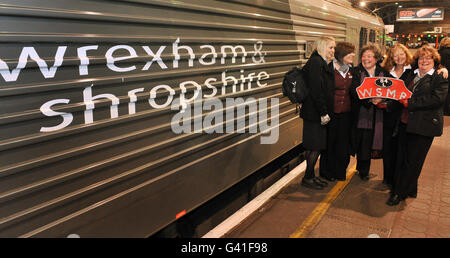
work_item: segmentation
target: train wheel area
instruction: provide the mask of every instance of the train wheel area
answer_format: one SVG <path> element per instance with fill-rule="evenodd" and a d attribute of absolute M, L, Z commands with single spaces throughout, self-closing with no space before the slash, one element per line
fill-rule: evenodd
<path fill-rule="evenodd" d="M 241 223 L 223 236 L 225 238 L 286 238 L 291 237 L 302 238 L 450 238 L 450 169 L 448 161 L 450 154 L 450 117 L 445 117 L 444 134 L 440 137 L 435 138 L 426 160 L 419 180 L 417 197 L 407 199 L 396 206 L 390 206 L 386 205 L 389 195 L 389 188 L 382 183 L 383 175 L 383 168 L 382 159 L 372 160 L 371 172 L 369 181 L 362 181 L 355 170 L 356 159 L 352 158 L 347 175 L 347 181 L 335 181 L 322 190 L 313 190 L 301 186 L 302 173 L 277 194 L 271 197 L 269 201 Z"/>

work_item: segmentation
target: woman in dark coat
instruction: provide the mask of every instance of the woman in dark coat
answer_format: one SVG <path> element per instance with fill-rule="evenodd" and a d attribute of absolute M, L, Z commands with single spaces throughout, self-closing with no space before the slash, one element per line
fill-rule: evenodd
<path fill-rule="evenodd" d="M 439 53 L 441 57 L 441 64 L 446 67 L 447 70 L 450 70 L 450 37 L 445 37 L 445 38 L 441 40 L 440 46 Z M 444 115 L 449 116 L 450 116 L 450 94 L 448 94 L 444 105 Z"/>
<path fill-rule="evenodd" d="M 399 131 L 397 163 L 394 176 L 394 184 L 387 204 L 392 206 L 398 204 L 407 197 L 411 197 L 415 198 L 417 195 L 417 183 L 425 160 L 434 138 L 443 134 L 443 105 L 448 92 L 448 81 L 438 74 L 435 69 L 441 60 L 437 50 L 432 47 L 425 45 L 418 50 L 415 55 L 415 61 L 418 65 L 418 69 L 414 70 L 414 75 L 405 80 L 405 84 L 413 93 L 410 99 L 407 99 L 399 101 L 405 106 L 402 110 Z"/>
<path fill-rule="evenodd" d="M 314 168 L 321 151 L 326 149 L 326 124 L 331 120 L 329 115 L 332 96 L 330 88 L 332 73 L 327 63 L 334 58 L 334 54 L 335 40 L 331 37 L 321 37 L 317 42 L 316 52 L 315 50 L 303 68 L 306 76 L 307 86 L 309 90 L 309 94 L 305 100 L 300 111 L 300 116 L 303 120 L 303 146 L 305 150 L 307 166 L 304 177 L 301 184 L 306 187 L 314 189 L 321 189 L 328 185 L 326 181 L 319 177 L 315 177 Z"/>
<path fill-rule="evenodd" d="M 383 184 L 387 185 L 390 188 L 392 188 L 394 172 L 395 170 L 398 141 L 398 122 L 400 118 L 401 109 L 401 105 L 398 101 L 392 100 L 386 100 L 386 110 L 384 114 L 383 133 Z M 382 67 L 389 72 L 391 76 L 397 79 L 404 80 L 410 77 L 413 72 L 411 64 L 413 63 L 414 59 L 409 50 L 402 44 L 398 43 L 388 50 L 386 58 L 383 62 Z"/>
<path fill-rule="evenodd" d="M 352 99 L 352 119 L 353 123 L 352 128 L 352 152 L 356 154 L 357 160 L 357 168 L 360 178 L 365 181 L 369 180 L 369 173 L 372 154 L 373 151 L 381 152 L 383 145 L 383 114 L 386 109 L 380 108 L 381 99 L 364 99 L 360 100 L 355 89 L 360 86 L 366 77 L 390 77 L 389 73 L 384 70 L 378 63 L 382 56 L 379 48 L 373 44 L 368 44 L 361 49 L 360 57 L 361 63 L 353 72 L 353 77 L 351 93 Z"/>

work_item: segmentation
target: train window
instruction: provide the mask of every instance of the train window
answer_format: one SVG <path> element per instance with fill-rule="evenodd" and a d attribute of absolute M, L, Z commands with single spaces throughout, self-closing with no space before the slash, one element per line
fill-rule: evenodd
<path fill-rule="evenodd" d="M 376 34 L 374 30 L 370 30 L 369 37 L 369 41 L 373 43 L 377 42 L 376 41 Z"/>
<path fill-rule="evenodd" d="M 360 49 L 365 45 L 367 44 L 367 29 L 365 28 L 361 28 L 360 33 L 360 42 L 359 47 Z"/>

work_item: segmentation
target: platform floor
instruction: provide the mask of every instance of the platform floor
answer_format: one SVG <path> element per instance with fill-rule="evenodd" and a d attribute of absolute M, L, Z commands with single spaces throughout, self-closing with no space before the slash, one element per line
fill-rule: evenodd
<path fill-rule="evenodd" d="M 293 237 L 316 238 L 365 238 L 370 237 L 393 238 L 450 238 L 450 117 L 445 117 L 444 132 L 443 136 L 435 138 L 426 160 L 419 181 L 417 199 L 409 198 L 394 207 L 385 204 L 389 196 L 389 190 L 382 183 L 382 159 L 372 160 L 371 177 L 369 181 L 363 182 L 354 172 L 356 160 L 352 158 L 349 168 L 346 182 L 334 182 L 322 190 L 312 190 L 301 186 L 300 183 L 303 173 L 289 184 L 262 207 L 225 235 L 226 238 L 284 238 Z"/>

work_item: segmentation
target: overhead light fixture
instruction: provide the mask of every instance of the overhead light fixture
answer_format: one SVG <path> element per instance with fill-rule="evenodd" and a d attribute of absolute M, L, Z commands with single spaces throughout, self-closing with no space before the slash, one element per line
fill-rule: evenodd
<path fill-rule="evenodd" d="M 397 2 L 394 4 L 398 5 L 398 2 Z"/>
<path fill-rule="evenodd" d="M 399 5 L 399 8 L 402 8 L 402 5 Z"/>
<path fill-rule="evenodd" d="M 366 2 L 365 1 L 361 1 L 360 4 L 361 7 L 365 7 L 366 6 Z"/>

